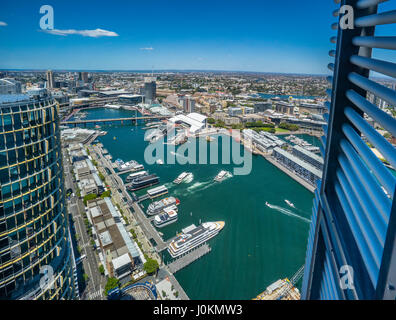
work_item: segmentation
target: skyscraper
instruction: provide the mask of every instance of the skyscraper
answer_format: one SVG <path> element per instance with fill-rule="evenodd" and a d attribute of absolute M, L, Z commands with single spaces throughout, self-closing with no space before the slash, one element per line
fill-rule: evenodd
<path fill-rule="evenodd" d="M 372 58 L 372 49 L 395 50 L 395 41 L 390 37 L 376 37 L 376 26 L 396 23 L 395 11 L 377 13 L 382 0 L 343 0 L 336 3 L 352 6 L 354 10 L 354 29 L 342 29 L 338 23 L 332 25 L 333 29 L 338 29 L 338 37 L 331 38 L 331 42 L 337 44 L 336 50 L 331 50 L 329 55 L 334 58 L 334 63 L 329 63 L 329 69 L 334 71 L 334 76 L 327 78 L 333 87 L 328 92 L 331 102 L 326 103 L 328 113 L 324 115 L 328 123 L 324 128 L 321 151 L 325 159 L 322 181 L 318 185 L 315 195 L 311 227 L 309 235 L 302 292 L 302 299 L 396 299 L 396 178 L 366 143 L 366 140 L 379 151 L 387 163 L 396 168 L 396 149 L 366 121 L 365 113 L 395 137 L 396 135 L 396 120 L 366 99 L 367 91 L 392 105 L 396 105 L 396 95 L 395 91 L 369 79 L 370 71 L 396 78 L 396 63 Z M 338 16 L 340 10 L 335 10 L 333 15 Z"/>
<path fill-rule="evenodd" d="M 50 70 L 49 69 L 46 73 L 47 85 L 48 88 L 53 89 L 55 87 L 55 83 L 53 75 L 53 72 Z"/>
<path fill-rule="evenodd" d="M 0 298 L 5 299 L 74 299 L 75 292 L 67 215 L 64 198 L 62 155 L 57 105 L 45 89 L 33 91 L 31 96 L 18 97 L 13 103 L 8 98 L 6 103 L 0 103 Z"/>
<path fill-rule="evenodd" d="M 183 111 L 186 113 L 190 113 L 194 112 L 195 108 L 195 99 L 192 97 L 188 95 L 181 97 L 181 102 L 183 107 Z"/>
<path fill-rule="evenodd" d="M 78 75 L 78 80 L 83 82 L 84 83 L 88 83 L 88 72 L 79 72 Z"/>
<path fill-rule="evenodd" d="M 154 102 L 156 98 L 156 79 L 152 77 L 147 77 L 146 79 L 145 77 L 144 89 L 145 103 L 149 103 L 150 104 Z"/>

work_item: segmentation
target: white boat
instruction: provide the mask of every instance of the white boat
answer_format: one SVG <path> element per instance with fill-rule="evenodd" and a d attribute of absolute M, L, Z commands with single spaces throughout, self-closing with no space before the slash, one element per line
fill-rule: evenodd
<path fill-rule="evenodd" d="M 295 208 L 295 205 L 291 202 L 289 200 L 285 199 L 285 201 L 290 207 Z"/>
<path fill-rule="evenodd" d="M 173 197 L 169 197 L 158 201 L 151 203 L 148 207 L 146 214 L 150 216 L 158 214 L 162 211 L 163 211 L 167 208 L 171 208 L 175 206 L 179 205 L 180 201 L 177 198 Z"/>
<path fill-rule="evenodd" d="M 223 170 L 222 169 L 214 179 L 215 181 L 219 182 L 223 181 L 226 177 L 228 173 L 227 171 Z"/>
<path fill-rule="evenodd" d="M 163 160 L 159 159 L 155 162 L 157 163 L 155 164 L 162 165 L 164 164 Z"/>
<path fill-rule="evenodd" d="M 147 171 L 142 171 L 134 173 L 128 175 L 126 178 L 126 182 L 130 182 L 136 178 L 141 176 L 145 176 L 149 174 L 148 173 Z"/>
<path fill-rule="evenodd" d="M 184 172 L 180 174 L 173 182 L 177 184 L 179 184 L 184 181 L 187 180 L 192 177 L 192 173 L 190 172 Z"/>
<path fill-rule="evenodd" d="M 161 228 L 173 223 L 177 221 L 178 217 L 177 209 L 175 205 L 173 209 L 173 207 L 171 208 L 164 209 L 164 213 L 156 215 L 154 219 L 154 224 L 157 228 Z"/>
<path fill-rule="evenodd" d="M 172 258 L 175 258 L 190 251 L 200 245 L 206 242 L 215 236 L 223 229 L 225 225 L 225 221 L 219 221 L 217 222 L 209 222 L 203 223 L 197 227 L 194 224 L 182 230 L 184 232 L 177 236 L 169 245 L 167 249 Z"/>

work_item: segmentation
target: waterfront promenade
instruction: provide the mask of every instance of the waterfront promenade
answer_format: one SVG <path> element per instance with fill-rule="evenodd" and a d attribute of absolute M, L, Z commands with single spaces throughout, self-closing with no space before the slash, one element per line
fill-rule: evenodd
<path fill-rule="evenodd" d="M 141 229 L 145 241 L 141 241 L 146 248 L 152 246 L 149 240 L 153 239 L 156 244 L 154 247 L 155 251 L 150 253 L 158 261 L 160 261 L 160 270 L 165 266 L 159 255 L 160 252 L 166 249 L 168 245 L 173 239 L 170 239 L 165 242 L 151 223 L 151 219 L 146 217 L 143 211 L 138 203 L 133 201 L 129 193 L 128 193 L 122 180 L 111 165 L 111 162 L 103 156 L 102 148 L 93 145 L 91 151 L 97 155 L 97 160 L 100 161 L 103 167 L 101 168 L 104 172 L 104 167 L 107 167 L 110 172 L 110 179 L 113 184 L 113 193 L 119 192 L 121 189 L 121 194 L 124 199 L 127 199 L 127 204 L 126 211 L 130 216 L 130 218 L 136 221 L 136 225 Z M 166 266 L 164 271 L 168 273 L 168 278 L 179 293 L 180 300 L 189 300 L 189 298 L 177 280 Z M 117 202 L 121 204 L 123 203 L 121 197 L 116 197 Z M 131 211 L 128 207 L 132 208 L 133 214 Z"/>

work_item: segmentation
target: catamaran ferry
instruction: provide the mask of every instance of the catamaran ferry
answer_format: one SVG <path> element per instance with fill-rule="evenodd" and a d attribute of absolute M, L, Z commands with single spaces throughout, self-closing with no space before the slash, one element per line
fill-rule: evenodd
<path fill-rule="evenodd" d="M 158 214 L 165 209 L 176 205 L 179 205 L 180 203 L 179 199 L 178 199 L 174 197 L 169 197 L 158 201 L 151 203 L 148 207 L 146 214 L 150 216 Z"/>
<path fill-rule="evenodd" d="M 204 223 L 197 227 L 194 224 L 182 230 L 184 232 L 175 239 L 170 243 L 167 249 L 172 258 L 175 258 L 181 255 L 190 251 L 196 247 L 204 243 L 210 239 L 215 236 L 223 229 L 225 225 L 225 221 L 219 221 L 217 222 L 208 222 Z"/>
<path fill-rule="evenodd" d="M 184 181 L 190 179 L 188 178 L 192 177 L 192 173 L 188 172 L 184 172 L 182 173 L 173 181 L 175 184 L 179 184 Z"/>

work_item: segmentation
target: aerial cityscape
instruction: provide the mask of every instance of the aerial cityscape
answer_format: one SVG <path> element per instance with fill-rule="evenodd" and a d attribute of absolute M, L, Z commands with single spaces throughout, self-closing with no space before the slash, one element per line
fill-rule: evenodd
<path fill-rule="evenodd" d="M 178 25 L 155 12 L 151 18 L 153 25 L 129 23 L 124 12 L 130 4 L 114 3 L 115 14 L 99 26 L 91 25 L 106 14 L 102 1 L 85 19 L 94 29 L 77 29 L 85 23 L 75 15 L 74 6 L 85 12 L 94 1 L 45 4 L 37 1 L 19 1 L 20 5 L 7 1 L 0 5 L 0 40 L 6 44 L 0 54 L 0 300 L 323 300 L 396 299 L 396 202 L 396 79 L 395 41 L 396 1 L 364 0 L 309 2 L 319 15 L 312 18 L 317 27 L 302 45 L 305 36 L 286 41 L 286 26 L 272 33 L 278 37 L 271 48 L 272 34 L 260 39 L 261 26 L 253 19 L 241 18 L 242 26 L 233 34 L 220 23 L 244 14 L 224 7 L 225 1 L 215 0 L 212 9 L 224 8 L 217 21 L 201 28 L 172 32 L 189 19 L 181 17 Z M 132 2 L 136 10 L 150 10 L 151 6 L 164 6 L 162 14 L 173 20 L 174 7 L 188 13 L 195 5 L 177 1 L 167 7 L 156 2 L 145 4 Z M 354 29 L 343 29 L 340 7 L 349 4 L 355 13 Z M 279 10 L 279 4 L 253 1 L 249 10 Z M 390 27 L 376 38 L 375 26 L 380 24 Z M 73 27 L 65 25 L 67 15 L 78 20 Z M 286 1 L 290 7 L 290 17 L 298 9 L 294 1 Z M 28 28 L 25 44 L 16 39 Z M 249 56 L 254 49 L 262 53 L 262 58 Z M 205 12 L 201 19 L 213 17 L 215 11 Z M 308 31 L 306 21 L 299 24 L 300 31 Z M 288 59 L 287 50 L 296 50 L 296 56 Z M 169 38 L 157 35 L 161 26 Z M 201 47 L 192 43 L 202 35 Z M 267 53 L 257 42 L 270 46 Z"/>

